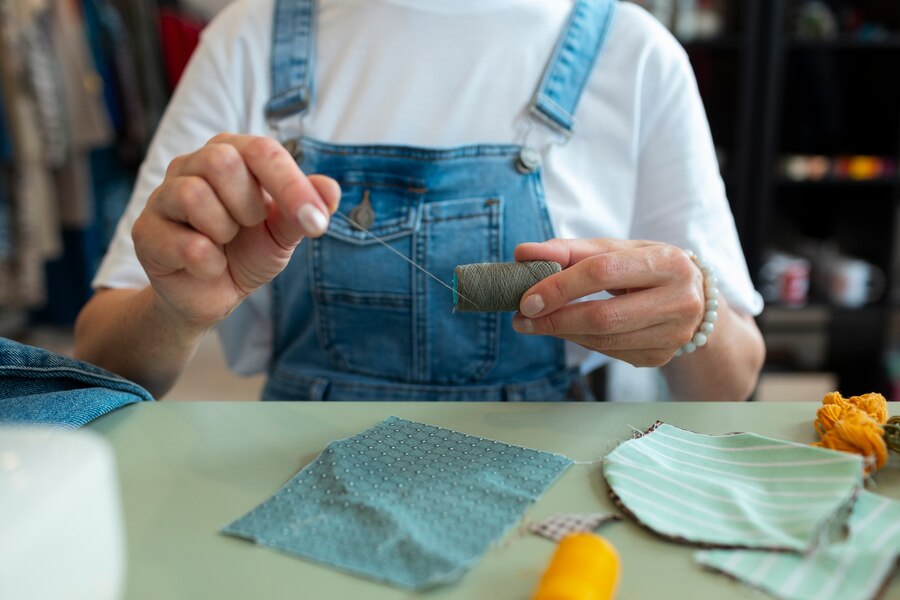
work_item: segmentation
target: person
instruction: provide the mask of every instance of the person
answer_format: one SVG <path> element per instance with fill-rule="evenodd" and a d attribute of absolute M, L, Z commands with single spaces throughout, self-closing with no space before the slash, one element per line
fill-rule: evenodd
<path fill-rule="evenodd" d="M 209 24 L 153 139 L 129 205 L 94 283 L 96 291 L 76 323 L 76 356 L 132 379 L 160 397 L 170 389 L 207 333 L 218 328 L 230 367 L 238 373 L 267 372 L 264 400 L 557 400 L 584 397 L 583 373 L 595 363 L 614 361 L 661 369 L 675 399 L 740 400 L 752 394 L 765 350 L 753 318 L 761 309 L 740 248 L 701 100 L 686 54 L 669 33 L 640 7 L 611 0 L 454 0 L 237 0 Z M 450 291 L 396 254 L 449 281 L 456 264 L 551 259 L 565 267 L 524 294 L 519 313 L 454 313 Z M 681 353 L 701 328 L 710 333 L 705 346 Z M 693 250 L 707 262 L 693 261 L 684 250 Z"/>

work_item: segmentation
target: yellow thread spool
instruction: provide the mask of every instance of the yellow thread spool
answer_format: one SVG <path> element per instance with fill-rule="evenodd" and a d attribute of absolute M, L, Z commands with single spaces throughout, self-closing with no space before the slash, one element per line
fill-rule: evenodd
<path fill-rule="evenodd" d="M 560 541 L 548 567 L 544 573 L 532 600 L 608 600 L 614 597 L 620 573 L 620 563 L 618 555 L 614 547 L 602 537 L 589 533 L 578 533 L 567 536 Z"/>

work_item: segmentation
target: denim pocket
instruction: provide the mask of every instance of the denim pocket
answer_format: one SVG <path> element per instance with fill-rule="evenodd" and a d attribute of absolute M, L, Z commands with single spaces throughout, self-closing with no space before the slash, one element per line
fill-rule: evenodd
<path fill-rule="evenodd" d="M 421 353 L 420 363 L 427 367 L 428 380 L 437 384 L 453 385 L 479 383 L 498 362 L 501 313 L 453 312 L 452 292 L 436 283 L 419 276 L 427 292 L 420 299 L 419 313 L 424 316 L 418 327 L 421 337 L 417 346 Z M 502 260 L 502 221 L 504 200 L 500 195 L 492 197 L 469 198 L 427 203 L 423 209 L 421 245 L 423 249 L 424 265 L 429 271 L 450 281 L 456 265 L 484 262 L 497 262 Z"/>
<path fill-rule="evenodd" d="M 333 218 L 327 234 L 312 243 L 313 298 L 318 336 L 323 350 L 337 367 L 344 372 L 406 380 L 413 376 L 409 350 L 412 343 L 412 287 L 411 266 L 372 236 L 376 236 L 404 256 L 411 256 L 420 203 L 425 191 L 420 182 L 389 175 L 349 172 L 340 177 L 342 195 L 339 211 L 345 215 L 354 215 L 354 210 L 365 202 L 373 217 L 365 232 L 338 216 Z"/>
<path fill-rule="evenodd" d="M 497 260 L 500 254 L 500 199 L 477 199 L 426 201 L 426 190 L 420 182 L 395 176 L 353 172 L 340 177 L 343 193 L 339 210 L 346 215 L 368 215 L 365 232 L 338 216 L 334 218 L 327 234 L 312 242 L 311 266 L 317 333 L 323 350 L 339 370 L 349 373 L 409 382 L 455 383 L 478 380 L 496 362 L 498 321 L 495 315 L 476 315 L 469 318 L 452 314 L 452 293 L 393 252 L 397 251 L 449 283 L 456 264 Z M 358 212 L 362 204 L 370 214 Z"/>

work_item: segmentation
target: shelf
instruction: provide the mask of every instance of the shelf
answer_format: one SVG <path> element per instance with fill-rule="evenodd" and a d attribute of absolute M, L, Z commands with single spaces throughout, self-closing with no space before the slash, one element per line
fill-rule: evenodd
<path fill-rule="evenodd" d="M 744 36 L 737 34 L 727 34 L 709 38 L 696 38 L 689 40 L 679 39 L 680 44 L 688 51 L 704 49 L 717 50 L 738 50 L 742 45 L 744 41 Z"/>
<path fill-rule="evenodd" d="M 777 185 L 788 188 L 801 188 L 805 187 L 812 188 L 835 187 L 864 188 L 892 187 L 900 184 L 900 178 L 894 177 L 865 180 L 843 179 L 827 178 L 819 180 L 793 180 L 782 177 L 777 178 Z"/>
<path fill-rule="evenodd" d="M 836 49 L 885 50 L 900 50 L 900 34 L 894 34 L 881 38 L 870 39 L 860 38 L 849 34 L 827 39 L 814 39 L 788 38 L 787 45 L 790 48 L 805 50 Z"/>

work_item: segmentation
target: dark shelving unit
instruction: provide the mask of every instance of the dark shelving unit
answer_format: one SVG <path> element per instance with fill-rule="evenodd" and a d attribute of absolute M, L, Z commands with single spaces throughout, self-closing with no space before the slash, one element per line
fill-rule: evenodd
<path fill-rule="evenodd" d="M 874 303 L 853 309 L 834 306 L 822 289 L 813 285 L 820 277 L 814 262 L 809 311 L 826 311 L 828 318 L 821 321 L 827 348 L 821 369 L 836 373 L 841 389 L 847 393 L 890 390 L 885 355 L 892 342 L 888 334 L 893 308 L 891 299 L 900 282 L 897 276 L 897 232 L 900 177 L 894 174 L 865 181 L 831 176 L 815 181 L 791 181 L 778 173 L 778 161 L 786 155 L 870 156 L 900 158 L 900 35 L 895 31 L 870 40 L 849 32 L 814 40 L 796 37 L 789 24 L 790 16 L 800 5 L 799 0 L 774 0 L 765 3 L 767 13 L 758 37 L 761 67 L 759 109 L 763 116 L 758 151 L 759 186 L 753 192 L 759 209 L 755 220 L 743 224 L 754 231 L 745 233 L 752 273 L 758 274 L 767 252 L 775 249 L 796 253 L 802 244 L 833 242 L 841 254 L 864 259 L 886 273 L 888 293 Z M 900 3 L 883 3 L 878 7 L 881 26 L 900 26 Z M 865 13 L 873 4 L 864 0 L 829 0 L 836 16 L 853 9 Z"/>
<path fill-rule="evenodd" d="M 722 173 L 750 271 L 759 288 L 759 272 L 771 250 L 797 252 L 802 243 L 832 241 L 841 253 L 869 261 L 887 273 L 887 292 L 879 301 L 854 310 L 834 306 L 816 283 L 822 275 L 814 270 L 808 306 L 790 309 L 772 303 L 760 319 L 763 332 L 781 340 L 792 335 L 793 323 L 800 323 L 796 339 L 815 332 L 825 346 L 807 349 L 821 359 L 815 364 L 772 348 L 767 370 L 821 370 L 836 373 L 841 389 L 847 393 L 890 390 L 885 356 L 900 340 L 891 340 L 891 323 L 900 323 L 900 70 L 900 3 L 871 0 L 825 0 L 839 20 L 850 11 L 871 19 L 881 30 L 841 31 L 814 40 L 796 34 L 791 22 L 803 0 L 737 0 L 727 3 L 726 28 L 719 37 L 682 42 L 693 64 L 717 148 L 726 156 Z M 894 173 L 864 180 L 830 175 L 814 180 L 790 180 L 779 171 L 779 161 L 787 155 L 870 156 L 894 159 Z M 797 343 L 796 352 L 804 353 L 803 343 Z"/>

